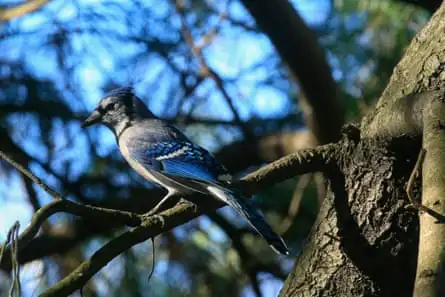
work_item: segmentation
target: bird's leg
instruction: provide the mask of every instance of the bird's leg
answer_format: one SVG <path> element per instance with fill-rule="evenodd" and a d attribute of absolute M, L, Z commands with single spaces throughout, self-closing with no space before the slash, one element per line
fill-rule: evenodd
<path fill-rule="evenodd" d="M 174 196 L 174 192 L 169 191 L 161 200 L 159 203 L 148 212 L 145 215 L 148 217 L 155 217 L 160 220 L 162 227 L 163 228 L 164 228 L 165 222 L 164 218 L 160 215 L 156 214 L 158 213 L 162 210 L 161 208 L 165 203 L 167 200 L 173 196 Z"/>
<path fill-rule="evenodd" d="M 149 216 L 155 214 L 161 211 L 161 208 L 166 201 L 172 197 L 175 196 L 175 192 L 171 191 L 169 191 L 161 200 L 161 201 L 146 214 Z"/>

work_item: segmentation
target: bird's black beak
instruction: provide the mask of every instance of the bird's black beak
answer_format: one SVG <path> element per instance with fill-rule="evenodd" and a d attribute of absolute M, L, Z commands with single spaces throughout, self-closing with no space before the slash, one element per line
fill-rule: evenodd
<path fill-rule="evenodd" d="M 101 115 L 99 111 L 95 110 L 94 110 L 86 120 L 82 123 L 81 127 L 83 128 L 91 126 L 95 124 L 98 124 L 101 120 Z"/>

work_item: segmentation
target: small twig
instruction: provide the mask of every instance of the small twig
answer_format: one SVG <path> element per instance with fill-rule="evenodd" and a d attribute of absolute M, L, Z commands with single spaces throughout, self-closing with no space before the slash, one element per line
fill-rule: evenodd
<path fill-rule="evenodd" d="M 40 186 L 43 190 L 55 199 L 63 199 L 63 197 L 56 191 L 50 187 L 39 178 L 36 176 L 31 172 L 15 161 L 1 151 L 0 152 L 0 158 L 3 159 L 18 170 L 24 175 L 30 179 L 35 183 Z"/>
<path fill-rule="evenodd" d="M 17 297 L 21 297 L 21 292 L 20 271 L 20 265 L 18 257 L 19 252 L 18 245 L 19 230 L 20 226 L 19 222 L 17 221 L 14 226 L 16 226 L 15 227 L 12 233 L 11 244 L 11 257 L 13 265 L 12 267 L 13 277 L 13 284 L 11 287 L 10 293 L 12 297 L 12 295 L 15 290 Z"/>
<path fill-rule="evenodd" d="M 3 257 L 6 250 L 7 245 L 10 243 L 12 235 L 14 225 L 8 232 L 7 236 L 6 237 L 5 243 L 1 246 L 0 247 L 0 264 L 2 261 Z"/>
<path fill-rule="evenodd" d="M 185 19 L 182 5 L 178 1 L 172 0 L 174 6 L 180 18 L 181 24 L 181 31 L 184 38 L 186 42 L 189 46 L 192 52 L 198 60 L 201 68 L 201 72 L 206 76 L 212 79 L 215 83 L 217 87 L 221 92 L 233 114 L 236 122 L 247 138 L 248 137 L 254 136 L 250 130 L 247 126 L 245 122 L 242 121 L 233 103 L 233 99 L 231 97 L 228 93 L 224 86 L 223 81 L 219 75 L 209 66 L 204 57 L 201 50 L 203 48 L 196 46 L 191 31 L 188 27 Z"/>
<path fill-rule="evenodd" d="M 6 21 L 22 16 L 40 9 L 41 8 L 50 0 L 31 0 L 21 4 L 20 4 L 14 7 L 5 9 L 0 9 L 0 23 Z"/>
<path fill-rule="evenodd" d="M 219 11 L 219 16 L 218 23 L 202 37 L 201 38 L 196 44 L 196 46 L 200 53 L 201 53 L 202 49 L 209 45 L 214 39 L 218 34 L 221 27 L 222 23 L 226 18 L 227 14 L 221 11 L 220 13 Z"/>
<path fill-rule="evenodd" d="M 275 161 L 268 165 L 262 167 L 254 172 L 249 174 L 241 179 L 241 180 L 233 183 L 242 192 L 246 195 L 252 194 L 277 183 L 301 174 L 328 171 L 333 164 L 333 158 L 334 152 L 338 145 L 334 143 L 307 149 L 301 150 L 283 157 Z"/>
<path fill-rule="evenodd" d="M 65 199 L 56 191 L 47 185 L 39 178 L 31 172 L 2 152 L 0 150 L 0 157 L 17 169 L 24 175 L 37 184 L 56 200 L 40 208 L 33 216 L 30 224 L 18 238 L 18 249 L 21 250 L 32 240 L 39 230 L 44 221 L 53 214 L 59 212 L 64 212 L 79 216 L 102 217 L 119 221 L 129 226 L 138 226 L 141 222 L 141 215 L 129 212 L 103 208 L 79 204 Z M 1 247 L 0 254 L 0 263 L 7 243 L 7 242 Z"/>
<path fill-rule="evenodd" d="M 406 206 L 407 208 L 412 207 L 416 209 L 417 211 L 424 212 L 437 219 L 437 222 L 445 223 L 445 216 L 439 213 L 431 208 L 424 205 L 420 202 L 416 201 L 412 193 L 414 187 L 414 183 L 416 179 L 420 174 L 422 170 L 423 161 L 425 160 L 426 150 L 422 148 L 419 154 L 414 168 L 411 174 L 407 184 L 406 191 L 408 198 L 411 204 Z"/>
<path fill-rule="evenodd" d="M 425 149 L 421 148 L 415 165 L 413 170 L 412 171 L 407 184 L 406 191 L 407 196 L 411 204 L 406 207 L 413 207 L 418 210 L 428 212 L 428 213 L 432 211 L 431 209 L 423 205 L 415 199 L 412 193 L 413 192 L 415 180 L 420 176 L 421 171 L 423 162 L 425 157 L 426 151 Z"/>
<path fill-rule="evenodd" d="M 31 240 L 35 237 L 44 221 L 52 215 L 59 212 L 64 212 L 79 216 L 88 217 L 101 217 L 121 222 L 128 226 L 138 226 L 142 221 L 142 215 L 124 211 L 103 208 L 84 205 L 73 202 L 69 200 L 56 200 L 47 204 L 38 210 L 33 216 L 29 225 L 18 238 L 18 249 L 21 250 L 28 245 Z M 6 247 L 7 241 L 1 247 L 0 251 L 3 251 Z"/>
<path fill-rule="evenodd" d="M 154 273 L 155 267 L 155 246 L 154 237 L 151 237 L 152 249 L 152 267 L 147 280 L 149 282 Z"/>
<path fill-rule="evenodd" d="M 303 197 L 304 191 L 308 185 L 312 177 L 312 174 L 305 174 L 300 177 L 295 188 L 291 202 L 288 209 L 288 213 L 282 222 L 279 228 L 281 234 L 285 233 L 289 229 L 298 213 L 301 203 Z"/>
<path fill-rule="evenodd" d="M 193 206 L 184 204 L 179 204 L 172 209 L 167 210 L 161 213 L 163 220 L 156 218 L 160 215 L 152 216 L 145 216 L 141 225 L 131 229 L 111 240 L 94 253 L 91 258 L 85 261 L 70 274 L 44 293 L 39 297 L 62 296 L 67 296 L 82 286 L 96 273 L 106 265 L 114 258 L 120 254 L 133 246 L 170 229 L 182 223 L 182 217 L 186 217 L 187 221 L 203 213 L 195 214 Z M 178 217 L 178 211 L 182 215 Z M 206 210 L 203 207 L 202 211 Z"/>
<path fill-rule="evenodd" d="M 318 206 L 319 208 L 321 206 L 326 196 L 326 189 L 325 178 L 323 174 L 324 173 L 314 173 L 313 176 L 313 178 L 315 186 L 317 192 L 317 196 Z"/>
<path fill-rule="evenodd" d="M 10 249 L 12 266 L 12 280 L 8 296 L 11 297 L 15 296 L 20 297 L 21 295 L 20 271 L 20 264 L 18 258 L 18 236 L 20 225 L 17 220 L 8 232 L 6 240 L 3 246 L 0 247 L 0 264 L 4 254 L 7 248 L 8 243 L 10 245 Z"/>

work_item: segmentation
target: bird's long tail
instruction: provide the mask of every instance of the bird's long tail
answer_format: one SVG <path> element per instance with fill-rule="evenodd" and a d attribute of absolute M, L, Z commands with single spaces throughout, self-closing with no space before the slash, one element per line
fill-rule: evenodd
<path fill-rule="evenodd" d="M 216 186 L 211 185 L 207 187 L 208 191 L 218 198 L 222 200 L 229 205 L 245 218 L 250 225 L 268 242 L 272 249 L 278 253 L 286 255 L 289 253 L 286 245 L 282 238 L 277 234 L 273 230 L 271 226 L 267 223 L 262 215 L 250 204 L 248 200 L 236 197 L 234 193 L 229 190 Z"/>

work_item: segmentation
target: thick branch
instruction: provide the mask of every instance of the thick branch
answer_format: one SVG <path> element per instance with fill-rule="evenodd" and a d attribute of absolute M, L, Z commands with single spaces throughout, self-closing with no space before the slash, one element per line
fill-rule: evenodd
<path fill-rule="evenodd" d="M 426 151 L 422 174 L 422 204 L 441 215 L 445 215 L 445 200 L 443 196 L 445 181 L 445 172 L 442 165 L 445 158 L 445 137 L 443 133 L 443 119 L 445 115 L 443 101 L 445 97 L 444 80 L 442 76 L 445 63 L 444 52 L 444 35 L 445 25 L 443 21 L 445 14 L 445 5 L 442 5 L 429 22 L 416 37 L 407 50 L 405 55 L 395 69 L 388 85 L 382 95 L 375 110 L 362 120 L 362 135 L 367 138 L 378 137 L 395 137 L 403 135 L 423 136 L 422 146 Z M 443 241 L 445 237 L 445 226 L 428 213 L 421 213 L 420 219 L 419 248 L 414 292 L 414 296 L 443 296 L 445 291 L 442 281 L 445 273 L 445 245 Z M 422 91 L 433 89 L 440 89 L 436 91 L 418 93 Z M 406 96 L 402 96 L 409 93 L 416 93 Z"/>
<path fill-rule="evenodd" d="M 445 118 L 445 105 L 442 98 L 436 98 L 436 100 L 431 100 L 424 110 L 423 147 L 426 151 L 423 167 L 422 176 L 422 204 L 440 214 L 445 214 L 445 198 L 443 193 L 445 193 L 445 168 L 442 163 L 445 159 L 445 131 L 443 122 Z M 416 277 L 413 297 L 432 297 L 445 295 L 445 286 L 442 284 L 445 277 L 445 224 L 442 222 L 438 222 L 436 218 L 425 212 L 420 215 L 420 227 L 418 259 Z"/>
<path fill-rule="evenodd" d="M 321 146 L 311 149 L 303 150 L 286 156 L 244 177 L 241 181 L 241 185 L 243 188 L 243 192 L 252 193 L 256 192 L 290 178 L 301 174 L 317 172 L 326 172 L 332 164 L 335 149 L 337 148 L 337 144 L 326 144 L 328 145 Z"/>
<path fill-rule="evenodd" d="M 423 136 L 423 148 L 427 151 L 423 167 L 422 194 L 422 204 L 440 215 L 445 214 L 445 199 L 443 195 L 445 183 L 445 171 L 442 165 L 445 158 L 445 136 L 442 122 L 445 117 L 445 108 L 442 103 L 445 96 L 445 90 L 439 90 L 412 94 L 385 104 L 380 104 L 372 114 L 362 122 L 363 130 L 362 134 L 366 137 L 395 137 L 403 135 Z M 445 286 L 441 286 L 445 271 L 445 245 L 443 241 L 445 237 L 445 224 L 437 222 L 437 216 L 431 216 L 429 212 L 421 213 L 420 220 L 419 249 L 417 271 L 414 292 L 414 296 L 442 296 L 445 292 Z"/>
<path fill-rule="evenodd" d="M 417 93 L 410 94 L 400 98 L 395 98 L 391 101 L 378 106 L 375 110 L 362 120 L 362 129 L 361 135 L 366 138 L 385 137 L 397 137 L 403 135 L 419 136 L 423 134 L 424 118 L 424 111 L 429 110 L 431 102 L 444 97 L 445 93 L 445 89 L 440 89 L 440 90 Z"/>
<path fill-rule="evenodd" d="M 196 214 L 192 205 L 180 204 L 174 208 L 165 211 L 160 214 L 163 218 L 163 221 L 156 216 L 146 217 L 140 226 L 133 228 L 113 239 L 93 254 L 91 258 L 83 262 L 78 268 L 47 291 L 40 295 L 40 297 L 51 297 L 68 296 L 75 291 L 85 285 L 88 280 L 115 257 L 127 250 L 136 244 L 143 242 L 150 238 L 167 231 L 183 223 L 182 219 L 189 221 L 206 210 L 200 208 Z"/>
<path fill-rule="evenodd" d="M 363 120 L 362 124 L 363 128 L 362 135 L 367 138 L 376 137 L 396 137 L 404 135 L 418 136 L 423 135 L 422 147 L 427 151 L 422 172 L 422 205 L 440 215 L 445 214 L 445 199 L 442 194 L 445 190 L 445 171 L 442 165 L 445 158 L 445 142 L 444 127 L 442 122 L 445 117 L 445 107 L 443 101 L 445 97 L 445 90 L 439 90 L 412 94 L 385 104 L 381 104 L 368 118 Z M 445 272 L 445 244 L 443 240 L 445 236 L 445 224 L 437 222 L 437 216 L 432 216 L 429 212 L 425 212 L 420 215 L 420 228 L 417 272 L 414 291 L 414 296 L 442 296 L 445 292 L 445 287 L 441 285 Z"/>

